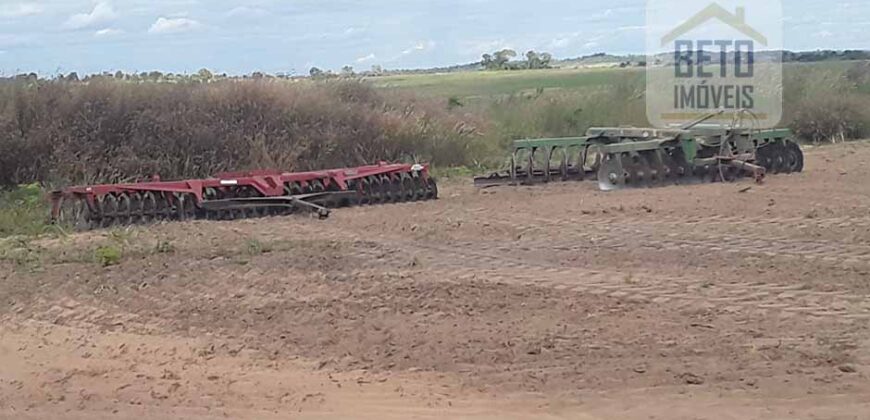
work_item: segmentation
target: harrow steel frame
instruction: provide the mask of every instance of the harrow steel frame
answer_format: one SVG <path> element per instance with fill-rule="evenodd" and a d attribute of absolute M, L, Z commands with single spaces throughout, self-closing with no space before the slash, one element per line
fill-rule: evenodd
<path fill-rule="evenodd" d="M 758 183 L 768 174 L 799 172 L 803 170 L 803 155 L 790 130 L 784 129 L 767 130 L 698 126 L 704 118 L 683 127 L 674 129 L 630 128 L 590 128 L 585 137 L 576 137 L 518 140 L 514 142 L 508 170 L 474 179 L 475 185 L 483 188 L 501 185 L 529 185 L 554 181 L 585 180 L 597 180 L 601 190 L 607 191 L 624 188 L 723 181 L 732 181 L 749 173 Z"/>
<path fill-rule="evenodd" d="M 436 199 L 438 194 L 436 181 L 430 176 L 428 165 L 413 164 L 380 164 L 348 168 L 294 173 L 268 170 L 221 173 L 212 178 L 177 181 L 162 181 L 157 177 L 149 182 L 72 187 L 51 193 L 51 216 L 53 221 L 71 225 L 78 229 L 144 223 L 159 220 L 219 219 L 219 220 L 287 214 L 302 210 L 312 211 L 322 218 L 328 217 L 332 208 L 345 206 Z"/>

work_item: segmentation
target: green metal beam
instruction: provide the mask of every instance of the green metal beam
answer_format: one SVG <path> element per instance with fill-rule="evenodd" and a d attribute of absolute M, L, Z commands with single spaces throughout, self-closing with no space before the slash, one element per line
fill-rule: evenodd
<path fill-rule="evenodd" d="M 588 139 L 587 137 L 567 137 L 563 138 L 526 139 L 513 141 L 514 149 L 527 149 L 538 148 L 545 149 L 555 147 L 585 147 Z"/>

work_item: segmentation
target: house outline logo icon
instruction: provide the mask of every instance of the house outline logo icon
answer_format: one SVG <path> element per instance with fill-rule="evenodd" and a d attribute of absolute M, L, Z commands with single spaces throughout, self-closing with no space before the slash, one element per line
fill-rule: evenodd
<path fill-rule="evenodd" d="M 713 2 L 705 8 L 678 26 L 668 33 L 662 38 L 661 45 L 663 47 L 675 41 L 676 39 L 702 25 L 712 19 L 717 19 L 764 46 L 768 46 L 768 39 L 761 33 L 746 23 L 745 14 L 745 7 L 737 7 L 735 13 L 731 13 L 717 3 Z"/>

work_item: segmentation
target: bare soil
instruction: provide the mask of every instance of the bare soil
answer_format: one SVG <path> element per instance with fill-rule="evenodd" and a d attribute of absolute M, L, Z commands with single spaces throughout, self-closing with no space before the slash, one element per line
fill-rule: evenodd
<path fill-rule="evenodd" d="M 592 182 L 476 191 L 466 180 L 443 183 L 439 201 L 337 210 L 327 222 L 301 217 L 166 224 L 4 244 L 18 249 L 0 263 L 0 415 L 5 418 L 500 418 L 671 419 L 870 419 L 870 144 L 863 142 L 808 150 L 805 173 L 771 176 L 765 184 L 717 184 L 601 193 Z M 104 267 L 91 256 L 100 245 L 122 250 L 119 264 Z"/>

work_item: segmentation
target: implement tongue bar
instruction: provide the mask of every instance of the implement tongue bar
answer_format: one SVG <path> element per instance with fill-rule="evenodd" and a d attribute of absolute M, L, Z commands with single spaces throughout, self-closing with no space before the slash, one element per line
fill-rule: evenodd
<path fill-rule="evenodd" d="M 262 197 L 237 198 L 203 201 L 202 206 L 204 209 L 213 211 L 250 209 L 272 207 L 283 207 L 304 208 L 316 213 L 322 218 L 326 218 L 331 214 L 329 209 L 315 202 L 333 198 L 341 198 L 341 196 L 356 196 L 355 192 L 351 191 L 349 192 L 329 192 L 306 194 L 294 196 Z"/>
<path fill-rule="evenodd" d="M 720 115 L 724 114 L 725 110 L 719 110 L 719 111 L 708 114 L 697 119 L 684 124 L 678 127 L 683 130 L 687 130 L 700 124 L 716 117 Z"/>

